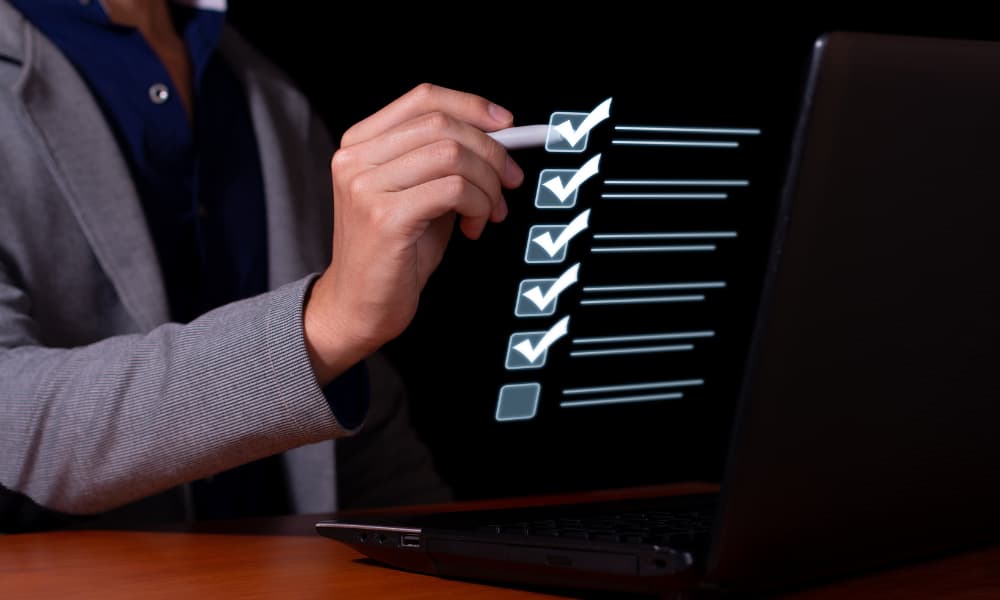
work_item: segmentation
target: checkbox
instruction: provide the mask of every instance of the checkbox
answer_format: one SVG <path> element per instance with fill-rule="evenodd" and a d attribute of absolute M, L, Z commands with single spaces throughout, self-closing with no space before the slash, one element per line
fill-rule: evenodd
<path fill-rule="evenodd" d="M 535 225 L 530 228 L 525 253 L 525 263 L 559 263 L 565 259 L 568 244 L 576 236 L 587 228 L 589 224 L 590 208 L 577 215 L 568 225 Z"/>
<path fill-rule="evenodd" d="M 505 364 L 505 367 L 509 370 L 532 369 L 540 368 L 545 365 L 547 357 L 547 348 L 544 349 L 535 356 L 528 357 L 516 349 L 519 345 L 526 343 L 530 346 L 521 346 L 524 347 L 531 347 L 537 344 L 543 337 L 545 333 L 543 330 L 539 332 L 515 333 L 510 336 Z"/>
<path fill-rule="evenodd" d="M 535 198 L 535 207 L 545 209 L 569 209 L 575 206 L 578 193 L 578 189 L 574 188 L 568 195 L 565 200 L 560 199 L 553 190 L 544 184 L 554 180 L 560 183 L 570 181 L 577 171 L 573 169 L 543 169 L 539 178 Z"/>
<path fill-rule="evenodd" d="M 589 138 L 589 132 L 600 123 L 609 118 L 612 98 L 607 98 L 588 113 L 572 112 L 553 112 L 550 116 L 548 134 L 545 147 L 548 152 L 582 152 L 586 149 Z"/>
<path fill-rule="evenodd" d="M 541 385 L 537 383 L 527 383 L 523 384 L 510 384 L 502 386 L 500 390 L 494 419 L 501 422 L 507 421 L 530 420 L 536 415 L 539 401 Z"/>
<path fill-rule="evenodd" d="M 600 153 L 591 158 L 582 166 L 578 169 L 546 169 L 542 171 L 536 193 L 535 205 L 539 208 L 568 208 L 575 205 L 578 189 L 587 181 L 598 174 L 601 157 Z"/>
<path fill-rule="evenodd" d="M 530 299 L 529 291 L 537 288 L 544 295 L 555 284 L 556 280 L 549 278 L 544 279 L 526 279 L 520 282 L 517 299 L 515 307 L 515 315 L 519 317 L 548 316 L 554 314 L 558 300 L 558 298 L 553 299 L 539 308 L 538 304 Z"/>
<path fill-rule="evenodd" d="M 557 249 L 554 254 L 550 254 L 545 248 L 535 240 L 545 239 L 544 235 L 548 235 L 550 239 L 557 239 L 560 234 L 567 228 L 561 225 L 535 225 L 530 228 L 528 238 L 528 243 L 525 255 L 525 262 L 530 264 L 539 263 L 562 263 L 565 259 L 567 246 L 564 244 Z"/>
<path fill-rule="evenodd" d="M 527 279 L 520 282 L 515 307 L 515 316 L 522 317 L 547 316 L 554 314 L 558 302 L 558 298 L 561 293 L 577 282 L 580 263 L 576 263 L 568 269 L 557 278 Z"/>
<path fill-rule="evenodd" d="M 569 316 L 565 316 L 547 331 L 523 332 L 514 333 L 510 336 L 506 356 L 505 365 L 508 370 L 531 369 L 541 368 L 545 365 L 548 348 L 568 333 Z"/>
<path fill-rule="evenodd" d="M 570 144 L 568 140 L 558 135 L 549 135 L 546 141 L 545 148 L 548 152 L 573 153 L 580 153 L 586 150 L 589 137 L 589 131 L 573 144 Z M 575 129 L 579 128 L 587 117 L 589 113 L 583 112 L 554 112 L 550 115 L 549 126 L 550 132 L 556 127 L 568 122 L 570 127 Z"/>

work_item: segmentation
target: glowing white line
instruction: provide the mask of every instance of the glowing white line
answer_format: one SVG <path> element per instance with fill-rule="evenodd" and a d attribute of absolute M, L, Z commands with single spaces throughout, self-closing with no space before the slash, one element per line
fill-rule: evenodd
<path fill-rule="evenodd" d="M 607 199 L 692 199 L 719 200 L 728 198 L 728 194 L 722 193 L 602 193 L 600 198 Z"/>
<path fill-rule="evenodd" d="M 690 344 L 681 344 L 677 345 L 654 346 L 619 349 L 597 350 L 574 351 L 570 352 L 570 356 L 575 357 L 636 354 L 666 352 L 685 351 L 693 350 L 694 346 Z"/>
<path fill-rule="evenodd" d="M 666 180 L 644 179 L 608 179 L 604 181 L 604 185 L 642 185 L 655 186 L 659 185 L 666 186 L 749 186 L 749 180 Z"/>
<path fill-rule="evenodd" d="M 702 238 L 733 238 L 737 237 L 737 232 L 678 232 L 674 233 L 645 233 L 623 234 L 595 234 L 594 239 L 679 239 Z"/>
<path fill-rule="evenodd" d="M 684 296 L 667 296 L 657 297 L 635 298 L 592 299 L 585 299 L 581 300 L 581 305 L 604 305 L 627 304 L 660 303 L 702 301 L 705 299 L 705 295 L 688 295 Z"/>
<path fill-rule="evenodd" d="M 617 131 L 667 132 L 668 133 L 692 133 L 715 134 L 742 135 L 759 135 L 761 131 L 759 128 L 723 128 L 701 127 L 654 126 L 618 125 L 613 128 Z"/>
<path fill-rule="evenodd" d="M 643 140 L 621 139 L 613 139 L 611 144 L 616 145 L 647 146 L 691 147 L 706 147 L 729 148 L 734 148 L 738 147 L 739 143 L 734 141 L 714 142 L 685 141 L 665 140 Z"/>
<path fill-rule="evenodd" d="M 641 402 L 659 400 L 678 399 L 683 397 L 683 393 L 676 392 L 676 393 L 657 394 L 615 397 L 589 400 L 567 401 L 560 402 L 560 407 L 578 407 Z"/>
<path fill-rule="evenodd" d="M 704 383 L 704 379 L 693 379 L 689 380 L 667 381 L 637 384 L 592 387 L 580 388 L 570 388 L 562 390 L 564 395 L 575 395 L 593 393 L 628 391 L 633 391 L 674 387 L 701 385 Z"/>
<path fill-rule="evenodd" d="M 650 252 L 685 252 L 714 251 L 717 247 L 713 244 L 707 245 L 682 245 L 660 246 L 634 246 L 612 247 L 595 247 L 591 248 L 591 253 L 627 253 Z"/>
<path fill-rule="evenodd" d="M 626 336 L 590 337 L 573 339 L 571 343 L 578 344 L 585 344 L 608 343 L 638 341 L 646 341 L 672 339 L 679 339 L 705 337 L 710 337 L 714 336 L 714 331 L 694 331 L 692 332 L 684 332 L 664 334 L 650 334 Z"/>
<path fill-rule="evenodd" d="M 584 292 L 603 292 L 626 291 L 644 291 L 661 290 L 684 289 L 693 289 L 722 288 L 726 286 L 725 282 L 718 282 L 679 283 L 667 284 L 653 284 L 619 285 L 589 286 L 582 287 Z"/>

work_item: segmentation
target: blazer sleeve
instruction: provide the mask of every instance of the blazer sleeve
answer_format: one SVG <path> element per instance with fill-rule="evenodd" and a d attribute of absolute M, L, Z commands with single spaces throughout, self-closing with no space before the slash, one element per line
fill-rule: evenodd
<path fill-rule="evenodd" d="M 315 274 L 255 297 L 220 307 L 185 325 L 165 324 L 145 334 L 115 336 L 78 348 L 46 348 L 35 340 L 30 300 L 20 288 L 0 255 L 0 485 L 48 509 L 71 514 L 95 514 L 182 483 L 297 446 L 355 433 L 339 426 L 311 370 L 301 327 L 304 297 Z M 8 516 L 0 513 L 0 529 Z"/>

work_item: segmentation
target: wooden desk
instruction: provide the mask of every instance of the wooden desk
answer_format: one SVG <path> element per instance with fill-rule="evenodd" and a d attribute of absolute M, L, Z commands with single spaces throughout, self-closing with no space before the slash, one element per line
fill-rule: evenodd
<path fill-rule="evenodd" d="M 603 597 L 569 592 L 563 595 L 457 581 L 399 571 L 373 563 L 347 547 L 314 533 L 314 522 L 329 515 L 311 515 L 215 524 L 179 531 L 142 531 L 80 530 L 0 536 L 0 596 L 3 600 L 58 598 L 99 598 L 103 600 L 151 598 L 182 600 L 229 598 L 429 598 L 534 598 Z M 980 599 L 1000 597 L 1000 546 L 783 595 L 781 600 L 806 600 L 888 598 Z M 535 503 L 531 501 L 501 501 L 462 503 L 461 508 Z"/>

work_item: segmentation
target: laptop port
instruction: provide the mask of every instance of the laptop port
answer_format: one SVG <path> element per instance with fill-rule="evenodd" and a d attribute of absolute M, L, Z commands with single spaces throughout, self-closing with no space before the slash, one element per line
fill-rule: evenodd
<path fill-rule="evenodd" d="M 421 544 L 419 535 L 414 534 L 404 534 L 400 536 L 400 547 L 419 548 Z"/>

